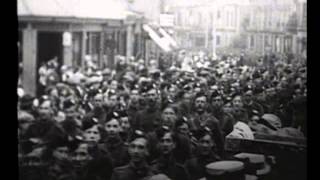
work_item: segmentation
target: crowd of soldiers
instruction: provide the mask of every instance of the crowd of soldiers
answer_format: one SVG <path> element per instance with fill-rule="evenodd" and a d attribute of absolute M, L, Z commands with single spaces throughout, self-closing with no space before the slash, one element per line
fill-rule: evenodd
<path fill-rule="evenodd" d="M 264 58 L 257 59 L 254 65 L 247 64 L 244 56 L 223 56 L 213 59 L 204 55 L 192 56 L 183 53 L 178 56 L 165 57 L 157 61 L 153 60 L 147 61 L 130 58 L 118 57 L 114 69 L 105 68 L 101 69 L 92 61 L 87 60 L 83 68 L 76 68 L 58 64 L 56 60 L 49 61 L 39 68 L 39 96 L 34 97 L 24 92 L 23 88 L 19 83 L 18 90 L 18 131 L 19 175 L 20 179 L 75 180 L 120 180 L 153 179 L 196 180 L 206 176 L 205 167 L 209 163 L 231 158 L 224 148 L 227 137 L 254 139 L 256 133 L 295 137 L 306 137 L 306 81 L 306 61 L 288 61 L 274 56 L 271 63 L 266 64 Z"/>

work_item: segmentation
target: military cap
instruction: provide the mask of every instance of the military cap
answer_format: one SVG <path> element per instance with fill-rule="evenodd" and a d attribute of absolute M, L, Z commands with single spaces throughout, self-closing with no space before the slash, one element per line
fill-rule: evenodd
<path fill-rule="evenodd" d="M 135 130 L 130 138 L 130 142 L 134 141 L 134 140 L 139 138 L 143 138 L 147 140 L 147 135 L 141 130 Z"/>
<path fill-rule="evenodd" d="M 199 97 L 205 96 L 207 99 L 207 94 L 203 91 L 199 91 L 201 92 L 197 92 L 195 96 L 195 100 L 196 99 Z"/>
<path fill-rule="evenodd" d="M 92 127 L 98 124 L 99 122 L 97 118 L 93 117 L 86 119 L 82 122 L 82 130 L 90 129 Z"/>
<path fill-rule="evenodd" d="M 108 113 L 106 117 L 105 123 L 106 123 L 114 119 L 118 120 L 120 117 L 119 113 L 115 111 Z"/>
<path fill-rule="evenodd" d="M 170 128 L 167 126 L 161 126 L 160 128 L 156 129 L 156 134 L 158 138 L 160 138 L 164 136 L 166 132 L 167 133 L 170 132 Z"/>
<path fill-rule="evenodd" d="M 194 133 L 193 134 L 196 139 L 199 140 L 206 135 L 210 135 L 212 137 L 213 134 L 212 133 L 211 129 L 209 127 L 205 126 L 203 127 L 202 127 L 197 131 Z"/>
<path fill-rule="evenodd" d="M 267 164 L 265 156 L 261 154 L 245 153 L 239 153 L 234 156 L 236 159 L 241 161 L 245 163 L 247 173 L 249 174 L 256 175 L 264 175 L 270 172 L 271 170 L 270 165 Z"/>
<path fill-rule="evenodd" d="M 188 119 L 184 116 L 183 116 L 176 121 L 174 126 L 175 128 L 176 129 L 185 123 L 185 124 L 189 125 Z"/>
<path fill-rule="evenodd" d="M 243 163 L 240 161 L 233 161 L 227 160 L 225 161 L 219 161 L 211 163 L 207 165 L 206 166 L 206 171 L 208 175 L 217 176 L 222 175 L 228 173 L 232 173 L 242 171 L 244 168 L 244 163 Z M 240 176 L 239 178 L 241 179 Z"/>
<path fill-rule="evenodd" d="M 164 174 L 159 174 L 151 176 L 149 180 L 171 180 L 169 177 Z"/>

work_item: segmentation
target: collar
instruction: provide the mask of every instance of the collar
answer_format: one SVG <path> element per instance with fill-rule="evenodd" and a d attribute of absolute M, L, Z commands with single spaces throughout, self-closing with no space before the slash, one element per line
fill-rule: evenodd
<path fill-rule="evenodd" d="M 160 158 L 156 161 L 162 166 L 167 166 L 175 164 L 175 159 L 173 155 L 173 153 L 171 153 L 167 156 L 163 155 L 159 157 Z"/>
<path fill-rule="evenodd" d="M 130 160 L 129 165 L 129 166 L 133 171 L 134 172 L 140 177 L 142 177 L 147 176 L 147 175 L 149 171 L 149 167 L 147 163 L 145 162 L 147 161 L 143 161 L 140 165 L 139 163 L 139 166 L 137 166 L 132 162 Z"/>
<path fill-rule="evenodd" d="M 121 145 L 123 142 L 120 136 L 115 136 L 117 137 L 107 138 L 106 137 L 105 143 L 108 148 L 115 148 Z"/>

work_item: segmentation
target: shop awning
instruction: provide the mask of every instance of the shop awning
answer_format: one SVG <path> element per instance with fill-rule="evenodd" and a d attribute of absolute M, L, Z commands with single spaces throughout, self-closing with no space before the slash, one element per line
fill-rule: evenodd
<path fill-rule="evenodd" d="M 143 29 L 148 33 L 151 38 L 160 48 L 166 52 L 169 52 L 177 48 L 178 48 L 178 46 L 175 40 L 162 28 L 161 27 L 157 28 L 153 28 L 152 26 L 145 24 L 144 26 L 143 24 Z"/>

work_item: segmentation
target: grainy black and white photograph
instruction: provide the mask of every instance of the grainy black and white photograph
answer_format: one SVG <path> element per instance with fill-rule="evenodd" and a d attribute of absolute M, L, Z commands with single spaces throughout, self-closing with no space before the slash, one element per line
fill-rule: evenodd
<path fill-rule="evenodd" d="M 19 180 L 307 180 L 307 126 L 307 0 L 17 0 L 18 35 L 18 77 L 17 81 L 18 153 Z"/>

